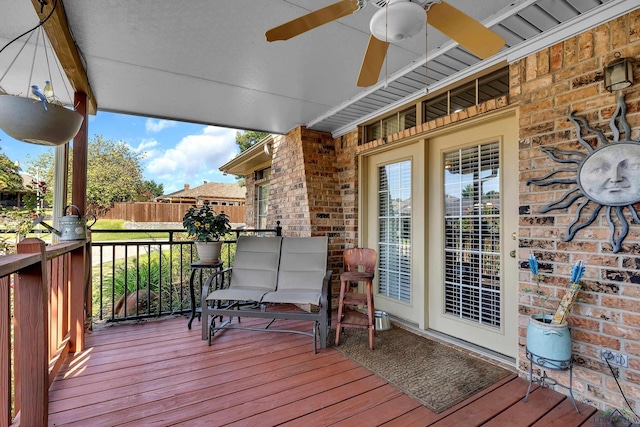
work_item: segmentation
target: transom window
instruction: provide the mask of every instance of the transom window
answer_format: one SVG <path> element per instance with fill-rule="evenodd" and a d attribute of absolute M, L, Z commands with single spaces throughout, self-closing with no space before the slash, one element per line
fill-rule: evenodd
<path fill-rule="evenodd" d="M 404 110 L 390 115 L 369 125 L 364 127 L 364 141 L 366 142 L 375 140 L 412 127 L 416 126 L 416 106 L 414 105 Z"/>
<path fill-rule="evenodd" d="M 478 78 L 461 86 L 452 89 L 434 98 L 423 101 L 423 123 L 440 117 L 444 117 L 467 108 L 508 94 L 509 90 L 509 83 L 508 66 L 488 75 Z"/>

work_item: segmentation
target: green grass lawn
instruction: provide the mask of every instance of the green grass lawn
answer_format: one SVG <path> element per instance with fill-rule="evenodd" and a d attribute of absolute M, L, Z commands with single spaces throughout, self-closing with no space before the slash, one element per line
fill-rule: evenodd
<path fill-rule="evenodd" d="M 125 233 L 101 233 L 103 232 L 92 233 L 92 241 L 109 241 L 128 240 L 147 239 L 151 238 L 166 239 L 168 238 L 168 233 L 164 232 L 153 232 L 142 230 L 132 230 L 131 232 Z M 125 220 L 117 220 L 99 219 L 91 228 L 91 230 L 125 230 L 124 224 Z M 186 234 L 182 237 L 186 238 Z M 178 237 L 174 235 L 174 239 Z"/>
<path fill-rule="evenodd" d="M 153 238 L 158 239 L 167 239 L 169 234 L 165 232 L 155 232 L 144 230 L 131 230 L 130 232 L 124 233 L 104 233 L 100 232 L 92 233 L 92 241 L 96 242 L 115 241 L 130 240 L 149 239 Z M 126 230 L 124 226 L 125 220 L 115 220 L 101 219 L 91 226 L 91 230 Z M 37 237 L 47 242 L 51 242 L 51 235 L 47 230 L 41 229 L 43 231 L 33 230 L 28 237 Z M 187 238 L 186 233 L 174 234 L 174 240 L 183 239 Z"/>

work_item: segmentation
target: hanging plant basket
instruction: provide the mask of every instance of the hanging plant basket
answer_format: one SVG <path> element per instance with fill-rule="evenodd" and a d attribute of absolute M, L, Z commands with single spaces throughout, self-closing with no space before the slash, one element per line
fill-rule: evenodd
<path fill-rule="evenodd" d="M 80 113 L 57 104 L 47 103 L 47 111 L 43 107 L 42 102 L 27 98 L 9 95 L 0 95 L 0 128 L 7 134 L 17 140 L 41 145 L 52 146 L 64 144 L 73 139 L 79 130 L 84 118 Z"/>

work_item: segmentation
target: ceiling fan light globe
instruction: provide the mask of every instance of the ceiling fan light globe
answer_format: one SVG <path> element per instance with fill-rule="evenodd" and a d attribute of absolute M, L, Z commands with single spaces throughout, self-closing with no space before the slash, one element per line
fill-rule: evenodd
<path fill-rule="evenodd" d="M 412 37 L 422 30 L 426 22 L 426 13 L 423 7 L 417 4 L 405 0 L 401 1 L 396 0 L 391 2 L 385 7 L 382 8 L 375 13 L 370 22 L 370 30 L 373 36 L 382 41 L 389 42 L 397 42 Z"/>

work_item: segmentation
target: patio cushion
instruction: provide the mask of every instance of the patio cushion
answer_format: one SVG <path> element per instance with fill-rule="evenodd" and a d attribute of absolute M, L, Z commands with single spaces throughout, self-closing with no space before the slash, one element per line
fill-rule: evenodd
<path fill-rule="evenodd" d="M 221 300 L 222 301 L 252 301 L 259 302 L 265 294 L 266 292 L 264 288 L 238 286 L 232 288 L 213 291 L 206 297 L 207 301 Z"/>
<path fill-rule="evenodd" d="M 277 291 L 268 293 L 263 297 L 262 302 L 309 304 L 319 304 L 324 278 L 326 273 L 328 246 L 328 237 L 323 237 L 303 238 L 287 237 L 283 238 Z"/>
<path fill-rule="evenodd" d="M 262 303 L 277 303 L 300 304 L 307 304 L 320 305 L 321 291 L 305 290 L 279 290 L 276 292 L 270 292 L 265 294 L 262 298 Z"/>
<path fill-rule="evenodd" d="M 232 268 L 229 288 L 212 292 L 207 296 L 207 300 L 232 300 L 259 301 L 265 293 L 276 290 L 282 237 L 270 237 L 240 236 L 237 242 L 236 252 Z"/>

